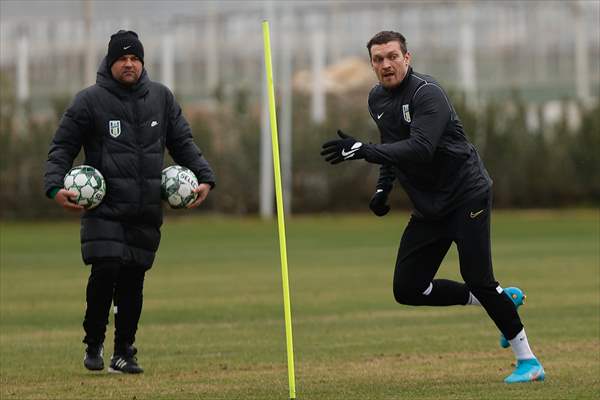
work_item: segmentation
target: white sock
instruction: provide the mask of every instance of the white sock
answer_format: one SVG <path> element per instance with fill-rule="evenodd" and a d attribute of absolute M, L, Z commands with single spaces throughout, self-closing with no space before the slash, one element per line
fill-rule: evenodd
<path fill-rule="evenodd" d="M 466 304 L 464 305 L 474 305 L 481 306 L 481 304 L 477 298 L 470 292 L 469 293 L 469 298 Z"/>
<path fill-rule="evenodd" d="M 513 338 L 513 339 L 509 340 L 510 345 L 517 360 L 536 358 L 532 352 L 528 343 L 528 340 L 524 328 Z"/>

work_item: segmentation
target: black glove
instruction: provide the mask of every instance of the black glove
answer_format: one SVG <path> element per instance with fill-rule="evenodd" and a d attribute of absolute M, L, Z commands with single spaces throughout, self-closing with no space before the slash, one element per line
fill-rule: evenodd
<path fill-rule="evenodd" d="M 322 146 L 322 150 L 320 154 L 325 157 L 325 161 L 334 165 L 346 160 L 355 160 L 364 158 L 363 143 L 350 136 L 345 134 L 340 129 L 337 132 L 341 139 L 337 139 L 326 142 Z"/>
<path fill-rule="evenodd" d="M 389 192 L 385 191 L 382 189 L 377 189 L 377 190 L 370 200 L 369 207 L 374 214 L 380 217 L 386 215 L 390 211 L 390 207 L 387 203 L 388 197 Z"/>

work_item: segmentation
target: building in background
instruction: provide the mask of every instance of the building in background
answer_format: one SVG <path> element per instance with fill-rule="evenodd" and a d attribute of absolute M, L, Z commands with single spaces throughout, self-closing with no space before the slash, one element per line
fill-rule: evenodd
<path fill-rule="evenodd" d="M 202 115 L 201 128 L 206 128 L 218 160 L 235 159 L 235 164 L 219 163 L 220 170 L 226 172 L 219 186 L 224 189 L 219 207 L 241 213 L 257 210 L 264 217 L 272 216 L 274 208 L 271 149 L 263 55 L 262 19 L 270 22 L 277 99 L 285 209 L 291 211 L 293 193 L 304 211 L 322 210 L 337 192 L 311 157 L 303 159 L 295 169 L 291 155 L 303 153 L 292 148 L 293 129 L 307 153 L 318 145 L 309 142 L 324 133 L 318 130 L 333 121 L 360 125 L 367 136 L 370 122 L 366 107 L 367 90 L 375 81 L 369 63 L 366 42 L 379 30 L 396 30 L 406 35 L 416 71 L 435 76 L 447 89 L 464 94 L 467 106 L 481 114 L 488 103 L 512 98 L 515 93 L 523 101 L 526 126 L 516 133 L 539 132 L 551 137 L 555 129 L 543 129 L 567 115 L 575 128 L 581 121 L 581 110 L 597 102 L 600 89 L 600 0 L 397 1 L 309 0 L 220 1 L 196 0 L 0 0 L 0 110 L 0 134 L 25 138 L 47 134 L 48 128 L 31 129 L 31 121 L 41 120 L 67 105 L 57 100 L 72 98 L 73 94 L 94 82 L 98 64 L 105 54 L 109 36 L 121 28 L 137 30 L 145 47 L 145 63 L 152 79 L 170 86 L 188 114 Z M 0 177 L 9 177 L 20 196 L 34 200 L 36 164 L 43 155 L 33 153 L 26 162 L 23 155 L 15 155 L 0 168 Z M 481 117 L 471 119 L 478 147 L 484 151 L 486 143 Z M 329 95 L 354 102 L 341 116 L 327 100 Z M 244 119 L 238 106 L 241 102 L 255 114 Z M 503 108 L 495 121 L 501 125 L 509 119 Z M 14 110 L 6 106 L 8 97 L 15 102 Z M 12 209 L 27 210 L 22 204 L 12 204 Z M 28 179 L 15 179 L 15 170 Z M 503 204 L 520 204 L 507 199 Z"/>
<path fill-rule="evenodd" d="M 3 0 L 0 4 L 0 72 L 15 85 L 15 92 L 41 106 L 55 94 L 71 94 L 94 81 L 97 64 L 106 51 L 107 37 L 117 29 L 125 27 L 138 31 L 147 49 L 146 63 L 154 78 L 170 86 L 184 103 L 206 101 L 232 93 L 241 88 L 259 96 L 263 74 L 261 20 L 269 17 L 272 29 L 277 79 L 286 68 L 281 63 L 289 63 L 290 78 L 299 71 L 312 71 L 314 80 L 319 81 L 321 69 L 349 58 L 359 57 L 367 63 L 365 43 L 376 32 L 383 29 L 399 30 L 407 37 L 415 68 L 435 76 L 446 86 L 465 91 L 473 101 L 506 95 L 517 89 L 527 100 L 540 101 L 569 97 L 589 98 L 597 94 L 600 83 L 600 2 L 591 0 L 555 1 L 435 1 L 419 2 L 293 1 L 173 1 L 163 2 L 151 0 L 119 1 L 106 0 L 30 1 Z M 291 47 L 291 52 L 284 59 L 282 46 Z"/>

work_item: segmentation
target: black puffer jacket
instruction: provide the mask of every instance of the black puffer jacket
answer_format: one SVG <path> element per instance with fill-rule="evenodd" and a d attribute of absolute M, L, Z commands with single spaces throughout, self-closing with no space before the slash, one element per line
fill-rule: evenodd
<path fill-rule="evenodd" d="M 85 163 L 98 169 L 106 179 L 107 192 L 103 202 L 96 208 L 83 213 L 81 225 L 81 240 L 83 261 L 88 264 L 100 259 L 110 258 L 150 268 L 160 241 L 160 227 L 162 223 L 162 210 L 160 194 L 161 173 L 165 146 L 177 164 L 190 168 L 196 175 L 199 181 L 214 185 L 215 179 L 212 170 L 193 141 L 190 128 L 171 92 L 163 85 L 149 80 L 145 68 L 136 86 L 126 88 L 113 79 L 104 59 L 97 73 L 97 83 L 79 92 L 61 120 L 50 147 L 44 179 L 45 190 L 47 195 L 55 188 L 63 186 L 63 177 L 70 168 L 82 145 L 85 153 Z"/>

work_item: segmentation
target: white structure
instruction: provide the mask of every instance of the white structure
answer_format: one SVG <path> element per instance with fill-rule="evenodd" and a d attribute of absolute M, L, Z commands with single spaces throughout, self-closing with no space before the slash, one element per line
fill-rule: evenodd
<path fill-rule="evenodd" d="M 379 30 L 389 29 L 401 31 L 407 38 L 415 68 L 434 76 L 447 86 L 471 92 L 479 98 L 497 96 L 508 88 L 516 88 L 531 99 L 547 99 L 578 95 L 583 97 L 596 96 L 600 80 L 600 2 L 576 0 L 561 2 L 525 1 L 395 2 L 375 3 L 338 0 L 317 2 L 288 0 L 270 2 L 275 60 L 281 57 L 285 34 L 293 38 L 293 71 L 318 69 L 346 57 L 358 56 L 366 59 L 365 42 Z M 262 78 L 262 42 L 260 23 L 265 14 L 265 1 L 195 1 L 173 0 L 169 2 L 96 0 L 40 0 L 33 2 L 2 0 L 0 4 L 0 68 L 10 81 L 17 82 L 16 76 L 20 38 L 26 38 L 29 46 L 28 65 L 31 97 L 40 103 L 56 94 L 74 93 L 89 82 L 99 61 L 105 53 L 109 36 L 122 27 L 137 30 L 146 48 L 146 63 L 150 70 L 162 71 L 165 62 L 165 78 L 172 79 L 177 95 L 184 101 L 210 99 L 218 86 L 225 93 L 232 93 L 237 85 L 248 87 L 256 97 L 260 95 Z M 315 88 L 313 117 L 322 119 L 324 102 Z M 169 51 L 166 35 L 175 35 L 174 47 Z M 293 23 L 282 23 L 283 14 L 291 16 Z M 115 18 L 114 9 L 118 4 L 122 18 Z M 163 79 L 163 75 L 154 73 L 153 79 Z"/>
<path fill-rule="evenodd" d="M 56 95 L 71 95 L 94 81 L 96 68 L 105 53 L 110 35 L 122 28 L 136 30 L 145 46 L 145 63 L 153 79 L 158 79 L 172 89 L 182 103 L 195 102 L 214 104 L 217 92 L 226 99 L 242 87 L 263 109 L 260 154 L 260 214 L 265 218 L 273 215 L 273 185 L 271 147 L 264 73 L 261 22 L 265 16 L 270 21 L 276 91 L 278 95 L 281 156 L 286 211 L 291 211 L 292 163 L 291 155 L 293 106 L 291 91 L 291 79 L 300 71 L 310 71 L 313 80 L 311 87 L 311 118 L 317 125 L 327 119 L 323 72 L 328 66 L 353 56 L 368 62 L 365 44 L 379 30 L 398 30 L 406 36 L 416 70 L 435 76 L 446 88 L 464 91 L 471 102 L 506 96 L 516 90 L 527 100 L 535 102 L 569 97 L 587 100 L 598 97 L 600 82 L 600 1 L 494 1 L 360 2 L 349 0 L 315 1 L 212 1 L 40 0 L 35 1 L 1 0 L 0 5 L 0 69 L 5 81 L 13 84 L 18 101 L 22 104 L 29 101 L 34 109 L 44 109 Z M 114 17 L 118 7 L 120 17 Z"/>

